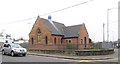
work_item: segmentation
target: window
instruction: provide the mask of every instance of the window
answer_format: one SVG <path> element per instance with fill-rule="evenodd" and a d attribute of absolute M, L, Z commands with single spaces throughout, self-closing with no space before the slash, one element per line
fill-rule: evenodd
<path fill-rule="evenodd" d="M 62 37 L 61 39 L 61 45 L 62 43 Z"/>
<path fill-rule="evenodd" d="M 66 43 L 72 43 L 71 39 L 67 39 L 69 40 L 66 40 Z"/>
<path fill-rule="evenodd" d="M 71 40 L 69 40 L 69 43 L 71 43 Z"/>
<path fill-rule="evenodd" d="M 61 42 L 61 38 L 58 38 L 58 40 L 59 44 L 63 44 Z"/>
<path fill-rule="evenodd" d="M 38 43 L 42 42 L 41 41 L 41 37 L 42 36 L 38 35 Z"/>
<path fill-rule="evenodd" d="M 83 39 L 81 39 L 81 44 L 83 44 Z"/>
<path fill-rule="evenodd" d="M 38 27 L 37 33 L 40 34 L 41 32 L 41 31 Z"/>
<path fill-rule="evenodd" d="M 37 32 L 38 43 L 40 43 L 42 38 L 41 33 L 41 31 L 38 27 Z"/>
<path fill-rule="evenodd" d="M 85 36 L 84 38 L 84 47 L 86 48 L 87 43 L 86 38 Z"/>
<path fill-rule="evenodd" d="M 46 35 L 45 40 L 47 46 L 48 43 L 48 37 Z"/>
<path fill-rule="evenodd" d="M 4 44 L 4 47 L 7 47 L 7 44 Z"/>
<path fill-rule="evenodd" d="M 66 40 L 66 43 L 68 43 L 68 40 Z"/>
<path fill-rule="evenodd" d="M 4 44 L 4 47 L 10 47 L 10 44 Z"/>
<path fill-rule="evenodd" d="M 54 38 L 54 43 L 56 46 L 56 38 Z"/>
<path fill-rule="evenodd" d="M 58 38 L 58 44 L 60 44 L 60 38 Z"/>
<path fill-rule="evenodd" d="M 8 43 L 8 40 L 6 40 L 5 43 Z"/>
<path fill-rule="evenodd" d="M 31 41 L 32 39 L 32 44 L 34 44 L 34 38 L 32 36 Z"/>

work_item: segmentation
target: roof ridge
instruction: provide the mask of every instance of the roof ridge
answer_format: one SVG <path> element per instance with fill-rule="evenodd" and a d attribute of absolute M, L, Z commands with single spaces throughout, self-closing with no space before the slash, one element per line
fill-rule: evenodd
<path fill-rule="evenodd" d="M 53 21 L 51 22 L 55 23 L 53 22 L 58 23 L 64 25 L 64 24 L 59 22 Z M 42 18 L 40 18 L 48 21 L 50 20 L 43 18 Z"/>
<path fill-rule="evenodd" d="M 42 18 L 41 19 L 47 20 L 48 22 L 48 19 Z"/>
<path fill-rule="evenodd" d="M 80 26 L 84 24 L 77 24 L 77 25 L 65 26 L 67 27 L 71 27 Z"/>
<path fill-rule="evenodd" d="M 65 25 L 64 24 L 59 22 L 53 21 L 53 22 L 61 24 Z"/>

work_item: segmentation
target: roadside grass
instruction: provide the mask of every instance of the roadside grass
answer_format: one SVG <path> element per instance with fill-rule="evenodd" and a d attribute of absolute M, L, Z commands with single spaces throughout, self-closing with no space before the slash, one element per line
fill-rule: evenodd
<path fill-rule="evenodd" d="M 105 53 L 107 52 L 104 52 L 103 54 L 99 53 L 100 51 L 109 50 L 111 49 L 84 49 L 82 50 L 65 50 L 65 52 L 60 52 L 54 51 L 50 52 L 52 51 L 47 51 L 33 50 L 28 50 L 28 52 L 32 53 L 45 54 L 59 55 L 68 56 L 79 56 L 79 54 L 76 54 L 75 51 L 78 51 L 78 53 L 81 53 L 84 55 L 85 54 L 87 54 L 89 55 L 85 55 L 87 56 L 92 55 L 92 56 L 97 55 L 108 55 L 116 53 L 113 51 L 112 53 L 104 54 Z M 89 52 L 87 53 L 85 52 Z M 91 53 L 89 54 L 88 53 Z M 80 55 L 81 55 L 82 54 L 80 54 Z"/>
<path fill-rule="evenodd" d="M 65 53 L 49 53 L 41 51 L 27 51 L 31 53 L 44 54 L 48 54 L 57 55 L 70 56 L 77 56 L 73 53 L 69 53 L 71 52 L 67 53 L 69 52 Z"/>

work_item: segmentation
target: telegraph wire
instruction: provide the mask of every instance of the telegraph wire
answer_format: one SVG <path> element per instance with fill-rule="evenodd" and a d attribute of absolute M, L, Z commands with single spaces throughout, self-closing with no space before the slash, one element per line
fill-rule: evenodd
<path fill-rule="evenodd" d="M 39 16 L 43 16 L 47 15 L 58 12 L 71 8 L 84 4 L 88 3 L 89 2 L 93 1 L 94 0 L 91 0 L 81 3 L 76 4 L 65 8 L 61 9 L 51 12 L 40 15 Z M 24 21 L 29 20 L 30 20 L 37 17 L 38 16 L 35 17 L 33 17 L 21 20 L 11 22 L 7 23 L 0 24 L 1 25 L 11 24 Z"/>
<path fill-rule="evenodd" d="M 21 20 L 11 22 L 7 23 L 0 24 L 1 25 L 11 24 L 20 22 L 28 20 L 30 20 L 37 17 L 38 16 L 34 17 L 33 17 Z"/>
<path fill-rule="evenodd" d="M 46 13 L 42 15 L 39 16 L 42 16 L 49 15 L 50 14 L 58 12 L 71 8 L 84 4 L 88 3 L 89 2 L 93 1 L 94 0 L 91 0 L 81 3 L 76 4 L 62 9 L 57 10 L 52 12 Z"/>

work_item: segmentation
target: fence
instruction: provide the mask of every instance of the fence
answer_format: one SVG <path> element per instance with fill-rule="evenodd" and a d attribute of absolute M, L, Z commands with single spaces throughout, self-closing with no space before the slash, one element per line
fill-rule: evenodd
<path fill-rule="evenodd" d="M 43 44 L 45 45 L 41 44 L 36 44 L 32 45 L 35 46 L 33 48 L 35 49 L 29 49 L 29 51 L 42 52 L 40 53 L 51 54 L 61 54 L 65 55 L 63 54 L 67 55 L 65 54 L 76 55 L 80 56 L 93 55 L 105 55 L 114 53 L 114 49 L 100 49 L 100 47 L 96 48 L 95 48 L 96 47 L 94 43 L 94 45 L 92 44 L 91 45 L 89 44 L 83 45 L 85 44 L 65 44 L 67 45 L 63 44 L 58 44 L 54 45 L 50 44 L 52 45 L 47 45 Z M 92 48 L 94 48 L 96 49 L 90 49 L 92 45 L 93 46 L 95 46 Z"/>
<path fill-rule="evenodd" d="M 23 43 L 19 45 L 23 46 L 25 48 L 29 49 L 30 48 L 34 48 L 38 49 L 36 48 L 40 49 L 38 48 L 49 49 L 56 49 L 60 50 L 61 48 L 61 50 L 70 49 L 77 50 L 82 49 L 86 49 L 87 48 L 88 50 L 88 48 L 101 49 L 102 48 L 102 44 L 100 43 L 94 43 L 86 44 L 86 48 L 85 47 L 85 45 L 83 44 L 71 44 L 73 43 L 69 44 L 55 44 L 57 45 L 53 44 L 47 44 L 49 45 L 43 44 L 39 44 L 29 45 L 29 43 Z"/>
<path fill-rule="evenodd" d="M 86 49 L 90 48 L 90 44 L 85 44 L 87 45 L 83 44 L 76 44 L 70 43 L 68 44 L 34 44 L 29 46 L 30 49 L 34 49 L 45 50 L 64 50 L 68 49 L 75 50 L 82 49 Z"/>

